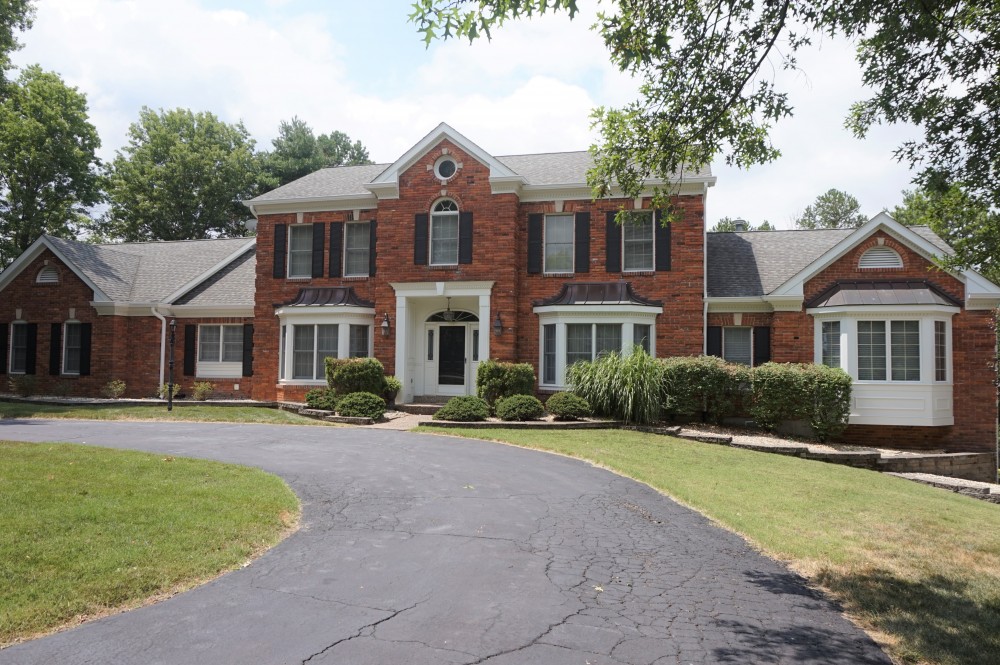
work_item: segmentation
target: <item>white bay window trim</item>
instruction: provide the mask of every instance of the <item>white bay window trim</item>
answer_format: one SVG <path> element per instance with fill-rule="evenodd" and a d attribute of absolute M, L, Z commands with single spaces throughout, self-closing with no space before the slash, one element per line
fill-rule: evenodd
<path fill-rule="evenodd" d="M 840 322 L 840 367 L 853 378 L 850 424 L 866 425 L 945 426 L 954 424 L 952 348 L 952 316 L 960 311 L 957 307 L 934 305 L 921 307 L 909 306 L 885 306 L 873 311 L 871 307 L 859 306 L 811 309 L 806 311 L 814 318 L 814 362 L 823 364 L 822 322 L 836 321 Z M 878 321 L 886 323 L 886 380 L 859 380 L 859 321 Z M 892 325 L 894 321 L 917 321 L 919 333 L 919 380 L 892 380 Z M 945 380 L 936 380 L 936 330 L 941 322 L 945 326 Z"/>
<path fill-rule="evenodd" d="M 306 379 L 294 379 L 294 360 L 295 326 L 337 325 L 337 358 L 351 358 L 351 326 L 360 326 L 367 327 L 368 357 L 373 357 L 375 310 L 369 308 L 339 305 L 301 307 L 289 306 L 277 310 L 276 315 L 279 319 L 279 347 L 279 385 L 326 385 L 325 377 Z"/>

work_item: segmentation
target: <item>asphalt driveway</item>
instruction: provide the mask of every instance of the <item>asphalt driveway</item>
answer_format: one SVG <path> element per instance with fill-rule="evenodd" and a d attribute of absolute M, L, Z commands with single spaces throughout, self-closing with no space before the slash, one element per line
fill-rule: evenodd
<path fill-rule="evenodd" d="M 740 539 L 646 487 L 578 461 L 497 444 L 381 430 L 245 425 L 0 420 L 0 439 L 79 442 L 215 459 L 262 467 L 285 478 L 303 502 L 303 529 L 247 567 L 166 601 L 0 651 L 0 663 L 232 664 L 429 663 L 659 664 L 702 663 L 890 664 L 875 644 L 783 566 L 754 552 Z"/>

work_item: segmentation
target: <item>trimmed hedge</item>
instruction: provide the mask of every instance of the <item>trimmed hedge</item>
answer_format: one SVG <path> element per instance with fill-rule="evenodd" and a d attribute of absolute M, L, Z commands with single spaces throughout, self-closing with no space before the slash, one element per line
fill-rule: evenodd
<path fill-rule="evenodd" d="M 544 414 L 545 409 L 541 402 L 535 396 L 518 394 L 502 398 L 497 401 L 495 407 L 497 416 L 503 421 L 519 421 L 536 420 Z"/>
<path fill-rule="evenodd" d="M 499 399 L 515 395 L 533 395 L 536 379 L 532 366 L 527 363 L 510 363 L 489 359 L 480 363 L 477 372 L 477 395 L 486 401 L 492 411 Z"/>
<path fill-rule="evenodd" d="M 703 413 L 710 422 L 718 422 L 723 418 L 734 414 L 744 401 L 744 396 L 749 390 L 751 369 L 747 366 L 727 362 L 715 356 L 694 356 L 660 359 L 663 370 L 662 384 L 665 413 L 674 416 L 692 416 Z"/>
<path fill-rule="evenodd" d="M 386 405 L 384 399 L 378 395 L 368 392 L 356 392 L 345 395 L 337 401 L 337 413 L 342 416 L 370 418 L 374 420 L 380 420 L 385 413 Z"/>
<path fill-rule="evenodd" d="M 458 396 L 450 399 L 443 407 L 433 414 L 432 419 L 437 420 L 442 420 L 462 422 L 476 422 L 486 420 L 489 415 L 489 406 L 485 400 L 476 396 Z"/>
<path fill-rule="evenodd" d="M 305 402 L 308 408 L 335 412 L 337 409 L 337 397 L 333 390 L 317 388 L 308 391 L 305 395 Z"/>
<path fill-rule="evenodd" d="M 663 366 L 656 359 L 652 358 L 639 346 L 635 346 L 631 354 L 625 357 L 612 352 L 592 362 L 581 361 L 574 364 L 567 369 L 567 379 L 574 392 L 588 401 L 596 414 L 613 417 L 627 423 L 648 424 L 657 422 L 661 415 Z"/>
<path fill-rule="evenodd" d="M 852 380 L 843 370 L 816 364 L 789 364 L 767 363 L 754 369 L 751 375 L 751 397 L 750 414 L 758 425 L 772 431 L 784 420 L 808 420 L 813 433 L 820 442 L 825 441 L 843 431 L 847 426 L 850 410 Z"/>
<path fill-rule="evenodd" d="M 559 392 L 550 396 L 546 401 L 544 406 L 547 411 L 554 416 L 556 420 L 576 420 L 590 416 L 592 412 L 590 405 L 586 400 L 572 392 Z"/>
<path fill-rule="evenodd" d="M 338 395 L 345 395 L 357 392 L 365 392 L 380 395 L 384 392 L 386 383 L 383 364 L 375 358 L 353 358 L 341 359 L 327 357 L 325 361 L 325 372 L 328 387 Z"/>

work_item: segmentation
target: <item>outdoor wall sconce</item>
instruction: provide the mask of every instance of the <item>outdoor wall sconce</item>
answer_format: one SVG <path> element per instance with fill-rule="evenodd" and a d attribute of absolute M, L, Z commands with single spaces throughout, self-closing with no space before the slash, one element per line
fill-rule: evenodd
<path fill-rule="evenodd" d="M 499 312 L 497 312 L 492 325 L 492 329 L 495 336 L 500 336 L 503 331 L 503 325 L 501 317 Z"/>
<path fill-rule="evenodd" d="M 381 332 L 383 337 L 389 337 L 391 330 L 391 324 L 387 312 L 385 312 L 380 326 Z"/>

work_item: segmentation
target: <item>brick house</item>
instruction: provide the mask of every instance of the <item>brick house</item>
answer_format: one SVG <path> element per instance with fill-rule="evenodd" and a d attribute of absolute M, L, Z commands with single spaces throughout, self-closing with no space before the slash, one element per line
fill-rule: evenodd
<path fill-rule="evenodd" d="M 22 371 L 24 324 L 40 326 L 32 350 L 59 356 L 40 325 L 76 319 L 94 324 L 91 341 L 121 331 L 99 379 L 74 382 L 74 392 L 88 393 L 112 375 L 134 376 L 140 393 L 158 385 L 164 324 L 154 316 L 176 317 L 186 333 L 175 358 L 189 376 L 225 380 L 225 392 L 267 400 L 301 400 L 307 390 L 323 384 L 323 357 L 375 356 L 403 383 L 400 399 L 474 393 L 477 364 L 486 357 L 533 364 L 540 394 L 564 388 L 567 365 L 611 349 L 627 352 L 637 343 L 656 356 L 715 354 L 737 362 L 824 362 L 844 368 L 856 380 L 849 439 L 947 450 L 996 451 L 995 342 L 990 322 L 1000 289 L 974 272 L 946 273 L 933 268 L 932 257 L 950 250 L 929 229 L 903 227 L 883 213 L 856 230 L 705 233 L 705 198 L 715 179 L 709 171 L 688 172 L 674 184 L 674 222 L 663 225 L 649 198 L 591 200 L 585 174 L 591 163 L 588 152 L 492 156 L 444 123 L 390 164 L 323 169 L 247 202 L 258 222 L 255 254 L 245 239 L 189 242 L 187 255 L 230 242 L 231 254 L 192 259 L 190 274 L 158 273 L 164 287 L 157 294 L 134 285 L 126 297 L 96 290 L 110 259 L 99 265 L 64 248 L 81 244 L 44 237 L 0 276 L 0 328 L 7 330 L 5 371 Z M 180 256 L 184 242 L 97 247 L 96 253 L 144 253 L 135 272 L 145 274 L 145 255 Z M 66 275 L 64 294 L 50 308 L 32 309 L 49 287 L 39 281 L 46 259 Z M 636 223 L 619 227 L 613 217 L 622 208 L 636 212 Z M 130 360 L 145 369 L 124 375 Z"/>

